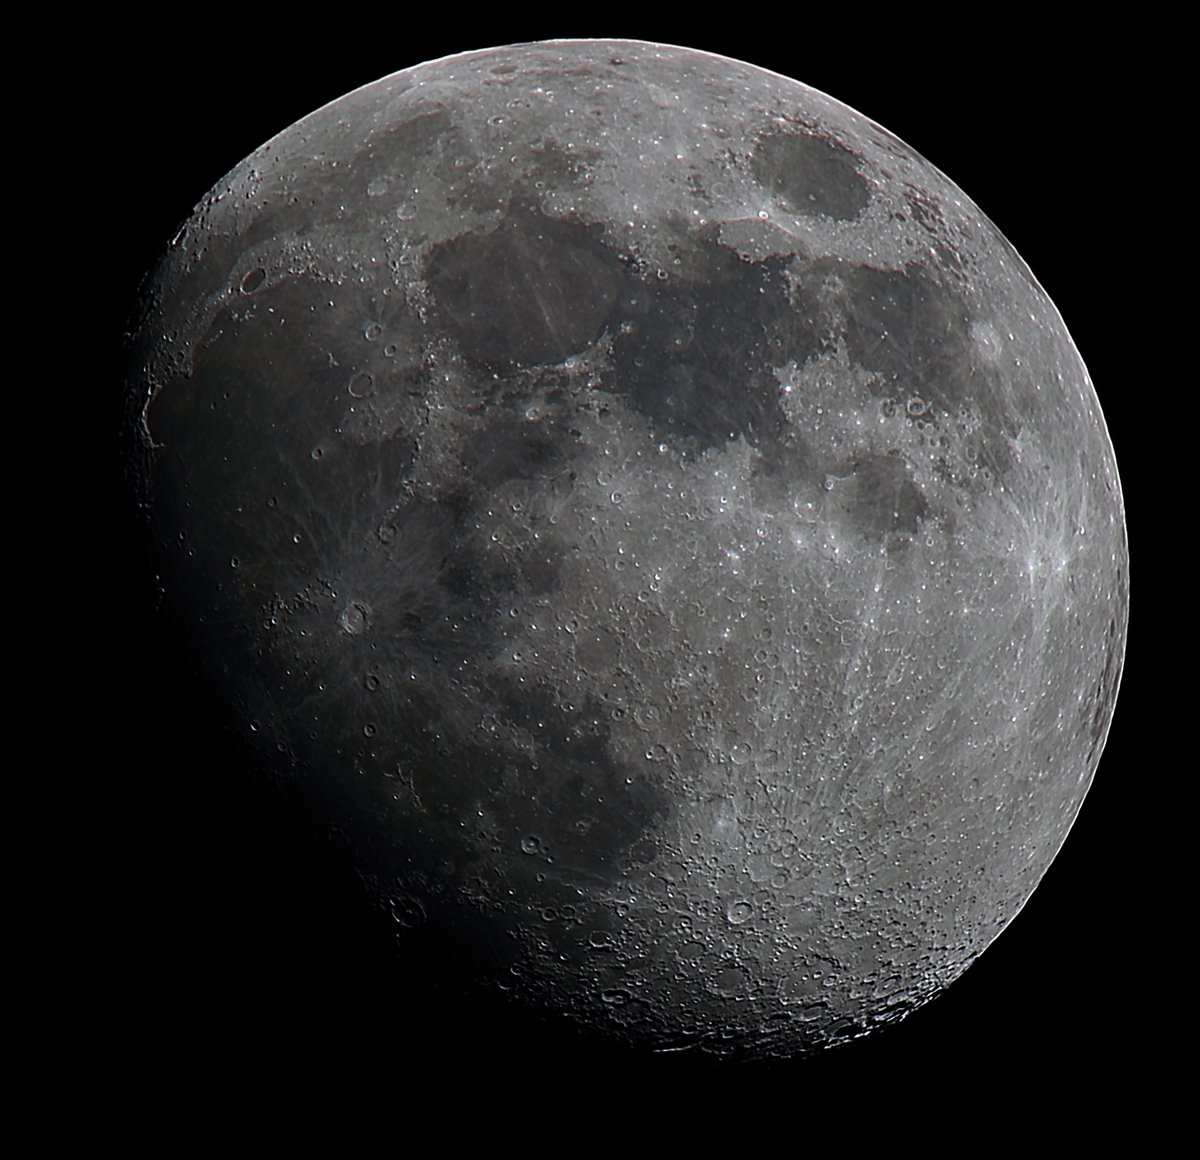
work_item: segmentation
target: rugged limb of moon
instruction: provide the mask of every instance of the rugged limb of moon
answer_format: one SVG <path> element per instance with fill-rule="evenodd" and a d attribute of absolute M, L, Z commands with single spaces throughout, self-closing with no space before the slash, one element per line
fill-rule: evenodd
<path fill-rule="evenodd" d="M 152 517 L 168 606 L 265 761 L 334 826 L 398 931 L 513 989 L 521 1000 L 642 1045 L 801 1054 L 901 1018 L 955 979 L 1023 905 L 1066 836 L 1101 755 L 1123 660 L 1127 596 L 1124 514 L 1111 447 L 1091 382 L 1055 308 L 996 229 L 958 189 L 902 143 L 838 102 L 777 75 L 699 52 L 628 42 L 559 42 L 464 54 L 390 76 L 312 114 L 248 158 L 204 200 L 158 266 L 146 293 L 130 369 L 131 475 Z"/>

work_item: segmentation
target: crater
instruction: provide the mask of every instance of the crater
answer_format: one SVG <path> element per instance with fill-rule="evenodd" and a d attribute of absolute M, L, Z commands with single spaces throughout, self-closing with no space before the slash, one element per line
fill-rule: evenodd
<path fill-rule="evenodd" d="M 829 138 L 800 133 L 774 133 L 760 139 L 751 162 L 754 175 L 785 204 L 798 213 L 821 216 L 840 221 L 849 221 L 859 217 L 870 200 L 869 185 L 858 170 L 858 158 L 849 150 Z"/>

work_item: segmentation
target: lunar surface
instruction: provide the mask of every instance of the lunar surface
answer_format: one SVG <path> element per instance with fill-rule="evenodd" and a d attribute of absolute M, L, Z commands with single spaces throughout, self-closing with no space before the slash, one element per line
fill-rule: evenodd
<path fill-rule="evenodd" d="M 172 242 L 145 288 L 129 368 L 130 473 L 158 552 L 164 604 L 264 766 L 336 834 L 404 948 L 445 959 L 525 1005 L 641 1047 L 766 1056 L 807 1054 L 902 1019 L 957 978 L 1020 910 L 1061 846 L 1085 796 L 1108 732 L 1126 643 L 1127 555 L 1120 484 L 1096 394 L 1059 314 L 1010 245 L 960 190 L 899 140 L 838 102 L 775 73 L 700 52 L 634 42 L 569 41 L 468 53 L 397 73 L 322 108 L 260 148 L 212 191 Z"/>

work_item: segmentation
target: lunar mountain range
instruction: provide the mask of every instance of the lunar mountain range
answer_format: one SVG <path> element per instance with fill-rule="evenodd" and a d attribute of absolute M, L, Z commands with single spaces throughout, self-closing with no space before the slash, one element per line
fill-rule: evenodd
<path fill-rule="evenodd" d="M 900 1020 L 955 980 L 1017 913 L 1064 842 L 1104 746 L 1124 654 L 1128 573 L 1120 485 L 1096 395 L 1058 313 L 1010 245 L 960 190 L 893 136 L 830 98 L 770 72 L 711 55 L 632 42 L 562 42 L 472 53 L 395 74 L 327 106 L 275 138 L 220 182 L 171 244 L 144 294 L 129 377 L 130 473 L 158 547 L 164 604 L 232 716 L 284 789 L 329 825 L 404 945 L 447 958 L 526 1005 L 640 1047 L 763 1056 L 804 1054 Z"/>

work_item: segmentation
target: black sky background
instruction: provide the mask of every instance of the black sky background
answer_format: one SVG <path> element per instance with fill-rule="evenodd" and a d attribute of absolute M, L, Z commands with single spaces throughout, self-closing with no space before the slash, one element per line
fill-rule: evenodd
<path fill-rule="evenodd" d="M 1131 194 L 1127 154 L 1113 148 L 1135 113 L 1114 80 L 1127 66 L 1115 41 L 1104 58 L 1080 59 L 1072 45 L 1000 30 L 984 41 L 963 35 L 961 52 L 937 50 L 919 28 L 883 28 L 870 44 L 846 48 L 844 30 L 786 31 L 765 20 L 733 32 L 628 21 L 604 30 L 723 53 L 793 76 L 849 104 L 908 142 L 970 195 L 1017 248 L 1061 311 L 1092 374 L 1108 421 L 1125 490 L 1131 537 L 1133 612 L 1125 675 L 1107 750 L 1076 826 L 1036 894 L 1006 932 L 949 992 L 890 1032 L 811 1061 L 742 1067 L 681 1057 L 636 1057 L 481 1003 L 453 1000 L 415 964 L 397 963 L 349 873 L 277 802 L 214 722 L 212 705 L 161 634 L 151 613 L 136 540 L 118 494 L 112 524 L 120 553 L 111 600 L 112 687 L 104 692 L 106 737 L 125 774 L 117 793 L 113 922 L 107 936 L 122 995 L 116 1026 L 141 1049 L 157 1091 L 168 1071 L 237 1100 L 264 1083 L 307 1083 L 333 1091 L 363 1083 L 396 1083 L 415 1099 L 450 1078 L 467 1094 L 509 1085 L 547 1092 L 626 1090 L 644 1100 L 686 1089 L 693 1099 L 839 1090 L 923 1089 L 933 1098 L 977 1092 L 981 1106 L 1085 1085 L 1101 1099 L 1141 1091 L 1161 1063 L 1156 1002 L 1146 994 L 1148 969 L 1167 983 L 1156 901 L 1163 890 L 1157 842 L 1163 806 L 1145 787 L 1171 759 L 1154 749 L 1158 680 L 1142 609 L 1154 599 L 1139 562 L 1154 553 L 1149 472 L 1155 440 L 1144 408 L 1131 403 L 1148 387 L 1145 345 L 1149 293 L 1140 281 L 1138 246 L 1119 225 Z M 100 268 L 113 352 L 140 278 L 192 207 L 223 174 L 263 141 L 320 105 L 387 73 L 448 53 L 524 40 L 597 34 L 575 22 L 495 25 L 440 39 L 368 30 L 285 33 L 265 23 L 250 33 L 167 36 L 159 56 L 138 54 L 104 81 L 104 98 L 116 111 L 98 133 L 109 161 L 107 251 Z M 114 352 L 106 422 L 116 444 L 120 357 Z"/>

